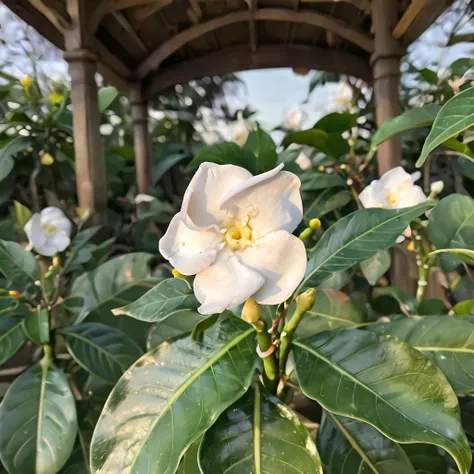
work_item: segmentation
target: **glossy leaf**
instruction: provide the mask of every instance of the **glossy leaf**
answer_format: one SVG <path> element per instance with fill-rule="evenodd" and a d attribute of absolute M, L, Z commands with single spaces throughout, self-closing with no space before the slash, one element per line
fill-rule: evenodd
<path fill-rule="evenodd" d="M 0 317 L 5 316 L 26 316 L 30 312 L 30 308 L 29 304 L 16 297 L 4 296 L 0 296 Z"/>
<path fill-rule="evenodd" d="M 277 162 L 278 154 L 277 156 L 276 146 L 273 140 L 269 134 L 259 128 L 258 130 L 252 132 L 248 135 L 247 140 L 243 148 L 252 153 L 258 158 L 259 171 L 267 171 L 273 169 Z"/>
<path fill-rule="evenodd" d="M 432 256 L 443 253 L 447 253 L 454 256 L 463 262 L 470 265 L 474 265 L 474 250 L 464 249 L 460 248 L 458 249 L 454 248 L 452 249 L 441 249 L 431 252 L 428 256 Z"/>
<path fill-rule="evenodd" d="M 200 438 L 192 444 L 187 450 L 184 455 L 177 471 L 177 474 L 202 474 L 198 464 L 198 452 L 199 448 L 202 438 Z"/>
<path fill-rule="evenodd" d="M 387 438 L 369 424 L 324 412 L 323 418 L 317 433 L 317 447 L 323 463 L 325 474 L 356 474 L 360 473 L 375 474 L 417 474 L 401 446 Z"/>
<path fill-rule="evenodd" d="M 330 188 L 327 188 L 321 192 L 312 200 L 309 203 L 305 208 L 304 215 L 304 219 L 308 221 L 313 218 L 320 218 L 331 212 L 344 206 L 353 200 L 352 194 L 347 190 L 338 191 Z"/>
<path fill-rule="evenodd" d="M 322 237 L 311 251 L 310 259 L 307 265 L 306 274 L 300 288 L 315 287 L 331 276 L 335 272 L 345 270 L 358 262 L 366 260 L 377 252 L 387 248 L 394 244 L 397 238 L 414 218 L 422 214 L 431 207 L 431 203 L 427 202 L 413 207 L 393 210 L 373 208 L 359 210 L 339 220 L 324 233 Z"/>
<path fill-rule="evenodd" d="M 26 335 L 29 339 L 37 344 L 45 344 L 49 342 L 50 338 L 50 334 L 49 311 L 46 309 L 40 309 L 40 310 L 32 312 L 24 319 L 23 324 L 23 329 Z"/>
<path fill-rule="evenodd" d="M 205 331 L 212 327 L 217 321 L 219 317 L 219 314 L 213 314 L 208 316 L 197 323 L 193 329 L 191 336 L 193 341 L 199 341 L 204 331 Z"/>
<path fill-rule="evenodd" d="M 142 297 L 126 306 L 115 309 L 112 311 L 114 315 L 125 315 L 142 321 L 151 322 L 156 322 L 162 320 L 172 312 L 179 309 L 196 309 L 199 305 L 187 281 L 179 278 L 170 278 L 161 282 L 142 296 Z"/>
<path fill-rule="evenodd" d="M 456 395 L 439 369 L 422 354 L 406 343 L 358 329 L 323 332 L 294 342 L 295 367 L 300 386 L 306 396 L 317 401 L 326 409 L 336 414 L 358 419 L 367 422 L 394 441 L 404 443 L 426 443 L 438 445 L 449 452 L 457 462 L 461 474 L 468 474 L 471 463 L 471 451 L 460 423 L 459 410 Z"/>
<path fill-rule="evenodd" d="M 22 319 L 8 316 L 0 318 L 0 366 L 13 356 L 21 347 L 26 342 L 26 338 L 22 328 Z"/>
<path fill-rule="evenodd" d="M 462 301 L 458 303 L 452 308 L 455 315 L 474 315 L 474 299 L 472 299 L 468 300 Z"/>
<path fill-rule="evenodd" d="M 314 305 L 304 316 L 296 331 L 297 336 L 302 337 L 318 333 L 319 332 L 341 328 L 354 327 L 364 322 L 364 316 L 345 293 L 336 290 L 326 289 L 318 289 Z"/>
<path fill-rule="evenodd" d="M 416 443 L 417 444 L 405 444 L 401 445 L 408 457 L 412 465 L 415 469 L 416 474 L 447 474 L 447 470 L 448 468 L 445 457 L 436 446 Z"/>
<path fill-rule="evenodd" d="M 392 314 L 399 311 L 407 316 L 409 316 L 417 314 L 417 303 L 416 298 L 405 293 L 397 287 L 379 287 L 378 288 L 374 288 L 372 296 L 373 296 L 372 307 L 378 312 L 385 315 Z M 398 306 L 396 309 L 386 303 L 387 300 L 394 300 Z"/>
<path fill-rule="evenodd" d="M 466 394 L 474 391 L 474 325 L 460 318 L 455 318 L 447 316 L 429 316 L 419 319 L 402 319 L 398 321 L 370 326 L 369 330 L 375 333 L 393 336 L 408 343 L 431 359 L 441 369 L 453 388 L 457 393 Z"/>
<path fill-rule="evenodd" d="M 26 285 L 39 279 L 40 273 L 39 267 L 33 255 L 27 251 L 19 244 L 15 242 L 4 241 L 0 240 L 0 272 L 4 274 L 6 278 L 20 285 Z"/>
<path fill-rule="evenodd" d="M 115 474 L 122 471 L 131 474 L 174 474 L 185 450 L 207 430 L 221 413 L 245 393 L 250 383 L 256 362 L 255 330 L 239 318 L 226 316 L 216 325 L 204 334 L 202 342 L 194 342 L 188 337 L 162 344 L 142 357 L 127 371 L 114 388 L 107 402 L 94 432 L 91 450 L 92 473 Z"/>
<path fill-rule="evenodd" d="M 197 323 L 203 320 L 204 317 L 196 311 L 190 310 L 178 310 L 169 314 L 168 317 L 152 326 L 147 338 L 146 345 L 148 351 L 156 347 L 166 340 L 192 332 Z"/>
<path fill-rule="evenodd" d="M 338 133 L 327 133 L 323 130 L 311 129 L 293 132 L 287 135 L 283 141 L 283 146 L 286 147 L 292 144 L 305 145 L 310 146 L 327 155 L 334 158 L 338 158 L 349 152 L 349 146 L 346 140 Z"/>
<path fill-rule="evenodd" d="M 75 402 L 66 377 L 51 363 L 44 360 L 29 369 L 17 378 L 10 387 L 0 407 L 0 458 L 10 474 L 24 474 L 28 473 L 43 474 L 52 474 L 58 472 L 67 460 L 73 448 L 77 430 L 77 424 Z"/>
<path fill-rule="evenodd" d="M 32 212 L 28 208 L 17 201 L 14 201 L 15 217 L 16 222 L 19 227 L 23 230 L 23 228 L 27 222 L 28 222 L 32 215 Z"/>
<path fill-rule="evenodd" d="M 107 110 L 118 96 L 119 92 L 115 87 L 111 86 L 107 87 L 101 87 L 98 91 L 98 101 L 99 109 L 101 113 Z"/>
<path fill-rule="evenodd" d="M 294 412 L 277 398 L 267 393 L 264 389 L 257 385 L 254 389 L 250 389 L 243 397 L 222 413 L 216 422 L 205 434 L 199 450 L 200 466 L 203 473 L 216 474 L 265 473 L 292 474 L 322 474 L 322 468 L 318 453 L 308 431 Z"/>
<path fill-rule="evenodd" d="M 363 274 L 369 283 L 370 285 L 374 286 L 381 277 L 389 270 L 391 263 L 391 258 L 389 250 L 383 250 L 378 252 L 368 259 L 361 262 L 360 266 Z"/>
<path fill-rule="evenodd" d="M 0 182 L 7 178 L 10 173 L 13 169 L 15 164 L 13 159 L 9 156 L 4 157 L 0 156 Z"/>
<path fill-rule="evenodd" d="M 341 134 L 346 131 L 356 126 L 357 122 L 357 114 L 345 113 L 341 113 L 335 112 L 324 116 L 320 119 L 316 123 L 313 128 L 322 130 L 328 133 L 337 133 Z"/>
<path fill-rule="evenodd" d="M 315 191 L 328 188 L 337 187 L 345 187 L 346 183 L 344 179 L 338 174 L 330 174 L 315 172 L 310 173 L 304 173 L 301 177 L 301 191 Z"/>
<path fill-rule="evenodd" d="M 439 112 L 434 122 L 431 130 L 425 142 L 420 156 L 416 164 L 418 167 L 422 166 L 429 154 L 438 146 L 450 138 L 456 136 L 474 124 L 474 89 L 472 87 L 454 96 L 446 102 Z"/>
<path fill-rule="evenodd" d="M 205 147 L 195 156 L 191 163 L 192 166 L 197 166 L 204 162 L 211 162 L 219 164 L 231 164 L 243 167 L 250 171 L 253 174 L 257 174 L 259 169 L 257 157 L 251 152 L 238 146 L 237 144 L 230 142 L 224 142 Z"/>
<path fill-rule="evenodd" d="M 382 143 L 386 140 L 393 136 L 408 130 L 418 127 L 430 126 L 434 121 L 441 107 L 436 104 L 429 104 L 422 107 L 408 110 L 402 114 L 386 121 L 377 131 L 373 136 L 371 146 L 375 147 Z"/>
<path fill-rule="evenodd" d="M 110 383 L 115 383 L 122 375 L 143 353 L 140 347 L 122 331 L 100 323 L 82 323 L 65 329 L 63 333 L 67 343 L 67 349 L 76 362 L 91 374 Z"/>

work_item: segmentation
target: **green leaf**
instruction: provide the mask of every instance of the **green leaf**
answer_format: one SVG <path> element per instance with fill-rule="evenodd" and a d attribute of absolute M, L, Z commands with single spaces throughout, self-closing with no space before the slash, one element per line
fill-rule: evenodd
<path fill-rule="evenodd" d="M 415 443 L 417 444 L 405 444 L 401 446 L 407 455 L 412 465 L 415 469 L 416 474 L 447 474 L 447 464 L 445 458 L 436 447 L 432 445 Z"/>
<path fill-rule="evenodd" d="M 429 253 L 429 257 L 442 253 L 446 253 L 450 254 L 454 256 L 463 262 L 470 265 L 474 265 L 474 250 L 464 249 L 460 248 L 458 249 L 454 248 L 452 249 L 440 249 Z"/>
<path fill-rule="evenodd" d="M 196 311 L 190 310 L 178 310 L 171 313 L 163 320 L 153 325 L 148 335 L 146 345 L 148 351 L 158 346 L 163 342 L 172 338 L 185 335 L 192 332 L 197 323 L 198 323 L 204 319 L 204 317 Z"/>
<path fill-rule="evenodd" d="M 177 471 L 177 474 L 201 474 L 201 471 L 198 465 L 198 452 L 199 448 L 202 438 L 200 438 L 192 444 L 187 450 L 184 455 Z"/>
<path fill-rule="evenodd" d="M 328 188 L 337 187 L 345 187 L 346 183 L 344 179 L 338 174 L 330 174 L 315 172 L 305 172 L 301 177 L 301 191 L 315 191 Z"/>
<path fill-rule="evenodd" d="M 466 394 L 474 391 L 474 325 L 460 318 L 445 316 L 429 316 L 419 319 L 403 319 L 389 323 L 372 325 L 368 329 L 377 334 L 389 335 L 408 343 L 431 359 L 441 370 L 457 393 Z"/>
<path fill-rule="evenodd" d="M 15 217 L 17 225 L 23 230 L 24 227 L 31 217 L 32 213 L 28 208 L 17 201 L 15 199 L 14 203 L 15 213 Z"/>
<path fill-rule="evenodd" d="M 434 121 L 441 107 L 435 104 L 430 104 L 422 107 L 408 110 L 400 115 L 386 121 L 377 131 L 372 138 L 371 147 L 375 148 L 377 146 L 393 136 L 403 132 L 414 128 L 430 126 Z"/>
<path fill-rule="evenodd" d="M 8 360 L 22 347 L 26 340 L 22 327 L 22 319 L 7 316 L 0 318 L 0 366 Z"/>
<path fill-rule="evenodd" d="M 398 288 L 394 287 L 379 287 L 373 289 L 373 295 L 372 307 L 378 312 L 382 314 L 391 314 L 400 310 L 404 315 L 409 316 L 417 314 L 417 302 L 415 297 L 408 295 Z M 386 300 L 388 299 L 394 300 L 398 305 L 398 309 L 393 309 L 392 305 L 387 305 Z M 384 310 L 388 307 L 388 311 Z"/>
<path fill-rule="evenodd" d="M 120 330 L 98 323 L 82 323 L 65 329 L 63 333 L 67 343 L 67 349 L 76 362 L 83 368 L 93 375 L 109 383 L 115 383 L 122 375 L 143 353 L 141 349 L 136 343 Z"/>
<path fill-rule="evenodd" d="M 312 128 L 322 130 L 328 133 L 336 133 L 341 134 L 346 131 L 356 126 L 358 114 L 342 113 L 334 112 L 322 117 Z"/>
<path fill-rule="evenodd" d="M 293 132 L 287 135 L 283 141 L 282 145 L 286 147 L 292 144 L 306 145 L 310 146 L 327 155 L 334 158 L 338 158 L 349 152 L 349 146 L 347 142 L 340 134 L 334 133 L 326 133 L 325 131 L 316 129 L 310 129 L 306 130 Z"/>
<path fill-rule="evenodd" d="M 13 282 L 23 286 L 25 286 L 39 279 L 40 275 L 40 269 L 33 255 L 25 250 L 19 243 L 0 240 L 0 272 L 4 274 L 5 277 Z"/>
<path fill-rule="evenodd" d="M 296 336 L 302 337 L 328 330 L 332 330 L 342 328 L 354 327 L 364 322 L 364 316 L 345 293 L 336 290 L 328 289 L 317 289 L 315 302 L 312 307 L 304 316 L 296 331 Z"/>
<path fill-rule="evenodd" d="M 474 124 L 474 89 L 472 87 L 457 94 L 446 102 L 439 112 L 434 122 L 431 130 L 425 142 L 420 156 L 416 164 L 417 167 L 421 167 L 430 153 L 438 146 L 450 138 L 456 136 Z"/>
<path fill-rule="evenodd" d="M 211 162 L 219 164 L 232 164 L 245 168 L 253 174 L 257 174 L 259 168 L 256 156 L 251 152 L 238 146 L 237 144 L 230 142 L 223 142 L 203 148 L 195 157 L 189 166 L 197 166 L 204 162 Z"/>
<path fill-rule="evenodd" d="M 408 457 L 400 446 L 380 433 L 370 425 L 362 422 L 324 412 L 320 426 L 317 432 L 317 445 L 324 467 L 325 474 L 354 474 L 358 473 L 377 474 L 415 474 L 415 471 Z"/>
<path fill-rule="evenodd" d="M 29 304 L 16 297 L 4 296 L 0 296 L 0 316 L 25 316 L 30 313 L 30 308 Z"/>
<path fill-rule="evenodd" d="M 186 280 L 178 278 L 170 278 L 161 282 L 142 296 L 142 297 L 128 305 L 112 310 L 114 315 L 125 315 L 142 321 L 151 322 L 156 322 L 165 318 L 172 312 L 179 309 L 195 309 L 200 305 L 196 299 L 189 284 Z"/>
<path fill-rule="evenodd" d="M 320 218 L 331 212 L 344 206 L 353 200 L 352 194 L 348 190 L 338 191 L 331 188 L 327 188 L 318 194 L 304 212 L 304 219 L 309 220 L 313 218 Z"/>
<path fill-rule="evenodd" d="M 436 72 L 428 68 L 423 68 L 418 71 L 424 80 L 430 84 L 435 85 L 439 84 L 438 83 L 438 76 Z"/>
<path fill-rule="evenodd" d="M 455 315 L 474 315 L 474 299 L 472 299 L 468 300 L 462 301 L 458 303 L 452 308 Z"/>
<path fill-rule="evenodd" d="M 267 171 L 273 169 L 277 162 L 278 156 L 275 143 L 269 134 L 259 128 L 257 131 L 253 131 L 249 134 L 246 142 L 243 148 L 252 153 L 258 158 L 259 171 Z"/>
<path fill-rule="evenodd" d="M 207 430 L 221 413 L 244 394 L 250 384 L 256 362 L 255 330 L 239 318 L 226 316 L 216 325 L 204 334 L 202 342 L 194 342 L 188 337 L 168 342 L 149 352 L 136 362 L 124 375 L 113 389 L 95 429 L 91 449 L 92 472 L 99 471 L 103 474 L 115 474 L 122 471 L 127 473 L 170 474 L 174 473 L 185 450 Z"/>
<path fill-rule="evenodd" d="M 389 250 L 381 250 L 368 259 L 360 263 L 361 271 L 371 286 L 375 286 L 378 280 L 389 270 L 391 263 L 391 258 Z"/>
<path fill-rule="evenodd" d="M 448 314 L 449 310 L 443 301 L 439 299 L 431 298 L 425 298 L 418 306 L 418 315 L 427 315 L 429 316 L 434 315 L 444 315 Z"/>
<path fill-rule="evenodd" d="M 75 401 L 66 378 L 53 364 L 43 359 L 40 363 L 36 364 L 17 378 L 10 387 L 0 407 L 0 459 L 10 474 L 24 474 L 28 473 L 45 474 L 50 474 L 58 472 L 67 460 L 73 448 L 77 430 L 77 425 Z"/>
<path fill-rule="evenodd" d="M 102 113 L 110 107 L 119 94 L 119 92 L 113 85 L 108 87 L 103 87 L 99 89 L 98 94 L 98 103 L 100 112 Z"/>
<path fill-rule="evenodd" d="M 171 153 L 165 156 L 160 158 L 153 167 L 153 183 L 157 183 L 170 169 L 185 159 L 190 157 L 188 153 L 179 152 L 177 153 Z"/>
<path fill-rule="evenodd" d="M 16 137 L 9 141 L 9 143 L 0 150 L 0 162 L 9 158 L 13 158 L 17 154 L 30 146 L 31 146 L 31 137 L 27 136 L 17 135 Z"/>
<path fill-rule="evenodd" d="M 32 341 L 38 344 L 44 344 L 49 343 L 50 339 L 50 335 L 49 312 L 47 309 L 40 309 L 40 310 L 32 312 L 24 319 L 23 324 L 23 329 L 27 337 Z"/>
<path fill-rule="evenodd" d="M 300 386 L 306 396 L 317 401 L 328 411 L 367 422 L 396 442 L 434 444 L 443 448 L 453 456 L 462 474 L 468 474 L 471 463 L 471 452 L 460 423 L 459 410 L 456 396 L 439 369 L 422 354 L 407 344 L 362 330 L 352 329 L 320 333 L 314 336 L 294 341 L 295 367 Z"/>
<path fill-rule="evenodd" d="M 9 156 L 4 157 L 0 156 L 0 182 L 7 178 L 10 173 L 14 167 L 14 160 Z"/>
<path fill-rule="evenodd" d="M 219 317 L 219 314 L 213 314 L 203 319 L 196 324 L 192 332 L 191 337 L 193 341 L 198 341 L 200 340 L 203 333 L 205 331 L 212 327 L 217 321 Z"/>
<path fill-rule="evenodd" d="M 277 398 L 268 393 L 257 384 L 254 389 L 250 389 L 243 397 L 222 413 L 216 422 L 205 434 L 199 450 L 201 472 L 216 474 L 245 473 L 289 473 L 322 474 L 322 468 L 318 453 L 308 431 L 294 412 Z"/>
<path fill-rule="evenodd" d="M 394 244 L 397 238 L 415 217 L 419 216 L 432 207 L 432 203 L 427 202 L 417 206 L 393 210 L 373 208 L 359 210 L 339 220 L 325 232 L 311 252 L 311 256 L 307 266 L 305 278 L 301 284 L 300 289 L 317 286 L 337 271 L 341 271 L 349 268 L 356 263 L 367 259 L 377 252 L 387 248 Z"/>

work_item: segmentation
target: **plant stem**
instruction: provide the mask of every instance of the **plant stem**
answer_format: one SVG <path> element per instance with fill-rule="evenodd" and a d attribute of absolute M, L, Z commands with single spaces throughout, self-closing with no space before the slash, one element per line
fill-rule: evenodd
<path fill-rule="evenodd" d="M 281 339 L 279 355 L 279 367 L 280 373 L 284 373 L 286 365 L 291 348 L 294 333 L 300 322 L 305 313 L 297 308 L 294 314 L 284 327 L 281 335 Z"/>
<path fill-rule="evenodd" d="M 263 378 L 265 387 L 271 392 L 275 392 L 279 382 L 278 370 L 275 351 L 263 358 L 264 373 Z M 265 352 L 270 349 L 273 344 L 272 341 L 272 336 L 268 333 L 268 329 L 266 324 L 263 320 L 259 320 L 254 324 L 257 334 L 258 341 L 261 351 Z"/>
<path fill-rule="evenodd" d="M 433 264 L 433 259 L 429 258 L 428 255 L 431 249 L 431 246 L 425 234 L 424 229 L 419 229 L 419 233 L 415 237 L 415 247 L 418 254 L 417 258 L 418 274 L 418 278 L 416 296 L 417 303 L 420 304 L 424 300 L 428 283 L 430 271 Z"/>

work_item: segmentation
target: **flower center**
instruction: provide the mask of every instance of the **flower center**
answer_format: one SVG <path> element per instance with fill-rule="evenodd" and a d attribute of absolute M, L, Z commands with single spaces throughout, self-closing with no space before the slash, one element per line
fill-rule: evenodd
<path fill-rule="evenodd" d="M 242 249 L 252 244 L 252 230 L 249 226 L 238 223 L 228 228 L 225 233 L 225 241 L 229 247 L 233 250 Z"/>
<path fill-rule="evenodd" d="M 398 193 L 388 193 L 386 197 L 387 201 L 390 205 L 395 206 L 399 203 L 400 199 Z"/>
<path fill-rule="evenodd" d="M 48 224 L 44 226 L 44 231 L 48 234 L 54 234 L 56 231 L 56 226 L 55 226 L 51 224 Z"/>

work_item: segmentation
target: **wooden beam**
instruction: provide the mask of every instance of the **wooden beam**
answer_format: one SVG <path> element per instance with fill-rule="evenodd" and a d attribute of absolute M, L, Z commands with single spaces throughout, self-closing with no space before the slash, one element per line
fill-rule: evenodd
<path fill-rule="evenodd" d="M 303 46 L 261 45 L 256 53 L 249 53 L 247 44 L 224 48 L 206 55 L 182 62 L 168 68 L 157 71 L 153 77 L 148 78 L 145 86 L 144 95 L 147 99 L 151 99 L 162 90 L 178 83 L 184 83 L 205 76 L 210 76 L 245 70 L 288 67 L 324 70 L 358 77 L 371 84 L 372 75 L 368 57 L 364 58 L 351 53 L 330 50 L 322 48 Z"/>
<path fill-rule="evenodd" d="M 143 78 L 158 68 L 163 61 L 186 44 L 201 36 L 225 26 L 240 22 L 248 22 L 253 19 L 260 20 L 302 23 L 330 30 L 349 41 L 354 43 L 363 49 L 370 52 L 374 51 L 374 45 L 372 37 L 361 30 L 348 26 L 343 22 L 324 14 L 306 11 L 293 11 L 285 9 L 263 8 L 254 12 L 244 11 L 233 12 L 193 26 L 179 33 L 163 43 L 146 59 L 137 67 L 136 74 L 139 79 Z"/>
<path fill-rule="evenodd" d="M 153 2 L 146 5 L 137 7 L 133 9 L 132 14 L 137 21 L 144 21 L 144 20 L 158 11 L 171 4 L 173 0 L 154 0 Z"/>
<path fill-rule="evenodd" d="M 258 46 L 258 40 L 257 27 L 255 19 L 253 15 L 254 15 L 257 9 L 257 4 L 258 0 L 246 0 L 247 5 L 249 10 L 252 14 L 252 16 L 249 22 L 249 39 L 250 49 L 254 54 L 257 50 Z"/>
<path fill-rule="evenodd" d="M 65 8 L 64 3 L 57 0 L 29 0 L 29 2 L 55 26 L 59 31 L 64 32 L 64 30 L 70 27 L 71 23 L 71 19 Z"/>
<path fill-rule="evenodd" d="M 147 47 L 128 20 L 123 13 L 119 12 L 114 12 L 112 14 L 116 20 L 120 25 L 130 36 L 136 45 L 144 52 L 149 52 Z"/>
<path fill-rule="evenodd" d="M 409 27 L 424 8 L 427 2 L 426 0 L 413 0 L 401 18 L 398 22 L 393 30 L 392 34 L 395 39 L 400 39 L 402 35 L 406 32 Z"/>
<path fill-rule="evenodd" d="M 302 3 L 345 3 L 350 4 L 363 11 L 367 14 L 370 15 L 371 13 L 371 9 L 369 0 L 301 0 Z"/>

